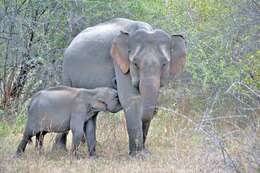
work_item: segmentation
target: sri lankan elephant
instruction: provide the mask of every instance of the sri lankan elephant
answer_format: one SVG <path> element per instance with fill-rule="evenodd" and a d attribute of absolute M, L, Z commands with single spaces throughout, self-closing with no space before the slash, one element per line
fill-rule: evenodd
<path fill-rule="evenodd" d="M 42 147 L 44 135 L 49 132 L 67 132 L 68 130 L 72 130 L 73 138 L 73 143 L 72 150 L 78 159 L 78 148 L 80 141 L 84 135 L 84 124 L 95 114 L 100 111 L 110 111 L 114 112 L 118 111 L 122 109 L 118 99 L 117 91 L 115 89 L 104 87 L 92 89 L 74 88 L 69 87 L 65 86 L 59 86 L 43 90 L 39 92 L 34 95 L 28 108 L 28 119 L 24 133 L 23 138 L 20 143 L 17 149 L 16 155 L 20 156 L 25 149 L 27 144 L 31 139 L 32 136 L 36 136 L 36 148 L 41 149 Z"/>
<path fill-rule="evenodd" d="M 182 70 L 185 64 L 186 56 L 187 52 L 186 47 L 186 41 L 182 35 L 171 35 L 160 29 L 154 29 L 148 24 L 143 22 L 120 18 L 116 18 L 89 28 L 85 29 L 74 38 L 66 50 L 63 65 L 63 76 L 64 84 L 69 86 L 76 87 L 90 88 L 101 87 L 113 87 L 117 89 L 120 102 L 124 110 L 126 121 L 129 140 L 129 154 L 133 156 L 146 150 L 145 145 L 146 138 L 151 121 L 153 117 L 158 96 L 159 88 L 164 85 L 169 76 L 173 76 Z M 86 133 L 89 151 L 93 156 L 95 153 L 95 140 L 96 116 L 86 124 Z M 64 147 L 66 142 L 66 133 L 56 138 L 56 146 Z"/>

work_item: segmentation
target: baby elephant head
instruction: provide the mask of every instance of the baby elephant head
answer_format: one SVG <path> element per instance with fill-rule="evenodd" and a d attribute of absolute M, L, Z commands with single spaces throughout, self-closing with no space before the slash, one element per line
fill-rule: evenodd
<path fill-rule="evenodd" d="M 121 110 L 122 108 L 120 103 L 118 97 L 117 91 L 111 88 L 104 87 L 100 87 L 95 89 L 96 93 L 93 100 L 92 105 L 93 108 L 99 111 L 108 111 L 114 113 L 115 113 Z"/>

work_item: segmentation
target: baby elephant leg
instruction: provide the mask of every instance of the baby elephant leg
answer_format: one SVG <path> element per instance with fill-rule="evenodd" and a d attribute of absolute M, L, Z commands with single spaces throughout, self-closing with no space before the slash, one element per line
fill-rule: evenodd
<path fill-rule="evenodd" d="M 95 115 L 90 119 L 86 122 L 85 129 L 85 136 L 86 134 L 88 148 L 89 156 L 95 156 L 96 154 L 96 148 L 95 150 L 96 144 L 96 124 L 97 114 Z"/>
<path fill-rule="evenodd" d="M 72 153 L 74 153 L 75 157 L 78 159 L 80 158 L 79 155 L 78 151 L 82 137 L 84 134 L 83 130 L 77 129 L 73 129 L 72 132 L 73 138 Z M 83 126 L 82 127 L 83 129 Z"/>
<path fill-rule="evenodd" d="M 78 149 L 80 145 L 81 140 L 84 135 L 84 131 L 83 130 L 85 121 L 84 123 L 84 116 L 86 115 L 82 114 L 84 115 L 77 114 L 79 115 L 72 116 L 71 120 L 70 125 L 72 132 L 73 138 L 72 153 L 77 157 L 75 158 L 79 159 L 79 156 Z"/>

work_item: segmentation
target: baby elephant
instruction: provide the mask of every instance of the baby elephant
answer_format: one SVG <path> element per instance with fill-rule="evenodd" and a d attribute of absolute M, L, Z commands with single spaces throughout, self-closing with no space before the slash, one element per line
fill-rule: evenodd
<path fill-rule="evenodd" d="M 74 88 L 63 86 L 59 86 L 57 87 L 53 87 L 39 92 L 34 95 L 28 108 L 28 118 L 25 130 L 21 141 L 17 149 L 16 154 L 18 157 L 24 151 L 28 142 L 31 141 L 31 137 L 36 135 L 36 145 L 41 150 L 44 135 L 49 132 L 65 132 L 72 129 L 73 139 L 73 145 L 72 150 L 77 158 L 79 157 L 77 151 L 81 140 L 84 135 L 84 123 L 95 114 L 100 111 L 118 112 L 121 109 L 116 90 L 109 88 L 104 87 L 93 89 Z"/>

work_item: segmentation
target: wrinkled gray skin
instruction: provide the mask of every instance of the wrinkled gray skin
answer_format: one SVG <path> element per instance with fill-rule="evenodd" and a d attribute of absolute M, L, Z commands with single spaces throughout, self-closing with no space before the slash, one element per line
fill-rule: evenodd
<path fill-rule="evenodd" d="M 164 85 L 170 75 L 174 76 L 177 73 L 181 71 L 185 63 L 186 55 L 186 43 L 182 35 L 170 35 L 162 30 L 154 29 L 147 23 L 118 18 L 86 29 L 76 36 L 66 50 L 63 67 L 63 76 L 64 84 L 69 86 L 86 88 L 105 87 L 103 86 L 117 88 L 120 102 L 123 108 L 125 114 L 129 139 L 129 155 L 135 155 L 145 150 L 145 143 L 151 119 L 153 118 L 155 108 L 158 96 L 159 88 Z M 95 140 L 96 115 L 86 124 L 86 133 L 88 145 L 91 154 L 95 154 Z M 66 141 L 66 134 L 56 137 L 56 146 L 65 147 Z"/>
<path fill-rule="evenodd" d="M 44 135 L 48 132 L 67 132 L 68 130 L 72 130 L 73 138 L 73 146 L 72 150 L 74 151 L 77 158 L 78 158 L 77 150 L 81 140 L 84 135 L 84 124 L 93 116 L 100 111 L 106 111 L 115 112 L 120 110 L 121 106 L 118 99 L 117 91 L 111 88 L 104 87 L 100 88 L 92 89 L 74 88 L 63 86 L 53 87 L 39 92 L 34 95 L 28 109 L 28 119 L 26 127 L 24 133 L 23 138 L 18 147 L 16 153 L 18 157 L 24 151 L 29 140 L 30 141 L 32 136 L 36 135 L 36 146 L 41 150 Z"/>

